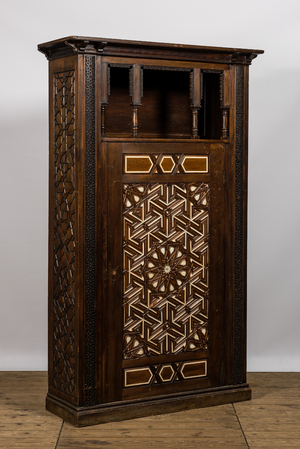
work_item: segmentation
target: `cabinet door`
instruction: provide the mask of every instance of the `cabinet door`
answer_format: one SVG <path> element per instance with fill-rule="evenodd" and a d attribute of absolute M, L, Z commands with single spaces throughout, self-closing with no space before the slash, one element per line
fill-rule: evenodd
<path fill-rule="evenodd" d="M 107 161 L 107 229 L 107 250 L 103 256 L 103 268 L 107 263 L 107 282 L 102 293 L 102 333 L 101 350 L 102 402 L 108 402 L 145 397 L 165 395 L 192 390 L 224 385 L 226 332 L 224 325 L 225 310 L 224 305 L 224 238 L 225 220 L 224 165 L 226 145 L 219 143 L 156 143 L 106 142 L 102 148 L 102 158 Z"/>

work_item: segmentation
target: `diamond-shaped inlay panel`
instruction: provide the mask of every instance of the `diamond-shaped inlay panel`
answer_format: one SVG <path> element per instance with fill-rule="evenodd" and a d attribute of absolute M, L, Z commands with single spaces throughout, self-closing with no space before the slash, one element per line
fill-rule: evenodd
<path fill-rule="evenodd" d="M 127 359 L 208 349 L 209 259 L 209 219 L 210 191 L 208 183 L 178 184 L 124 184 L 123 189 L 123 318 L 124 333 L 123 358 Z"/>

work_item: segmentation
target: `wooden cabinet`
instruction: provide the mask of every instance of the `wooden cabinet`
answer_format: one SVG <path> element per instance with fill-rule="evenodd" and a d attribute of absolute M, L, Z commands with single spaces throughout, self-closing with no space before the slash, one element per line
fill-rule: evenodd
<path fill-rule="evenodd" d="M 263 51 L 180 45 L 78 37 L 69 37 L 38 46 L 49 60 L 50 110 L 49 307 L 49 391 L 47 397 L 47 409 L 76 425 L 80 426 L 250 399 L 251 391 L 246 381 L 246 273 L 248 70 L 252 60 Z"/>

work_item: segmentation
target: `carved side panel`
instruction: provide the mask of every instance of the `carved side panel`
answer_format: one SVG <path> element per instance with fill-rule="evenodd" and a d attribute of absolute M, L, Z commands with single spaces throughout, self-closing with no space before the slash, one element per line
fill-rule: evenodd
<path fill-rule="evenodd" d="M 235 271 L 234 275 L 235 283 L 234 340 L 234 379 L 235 383 L 243 383 L 243 377 L 244 355 L 243 342 L 243 310 L 245 298 L 244 297 L 244 265 L 243 256 L 244 240 L 243 236 L 244 222 L 243 201 L 244 203 L 244 111 L 244 66 L 237 66 L 236 71 L 236 155 L 235 178 Z"/>
<path fill-rule="evenodd" d="M 210 188 L 208 183 L 183 184 L 151 183 L 147 184 L 124 184 L 123 189 L 123 310 L 124 341 L 123 359 L 134 359 L 150 356 L 171 354 L 208 349 L 209 266 L 209 222 Z"/>
<path fill-rule="evenodd" d="M 74 321 L 75 307 L 75 182 L 75 70 L 54 73 L 54 208 L 54 234 L 53 247 L 54 257 L 53 280 L 53 384 L 56 389 L 73 397 L 75 392 L 75 325 Z"/>
<path fill-rule="evenodd" d="M 96 169 L 95 164 L 95 56 L 85 56 L 85 71 L 86 125 L 85 123 L 86 137 L 85 170 L 85 272 L 85 405 L 91 405 L 95 404 L 95 313 L 96 291 L 96 278 L 95 263 L 96 259 L 95 236 L 95 173 Z"/>

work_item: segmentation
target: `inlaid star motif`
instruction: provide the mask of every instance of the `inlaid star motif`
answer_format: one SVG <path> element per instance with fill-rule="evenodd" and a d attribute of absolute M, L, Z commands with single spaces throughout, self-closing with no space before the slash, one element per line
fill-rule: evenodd
<path fill-rule="evenodd" d="M 191 269 L 188 265 L 187 260 L 187 255 L 181 244 L 174 242 L 167 242 L 169 243 L 155 245 L 153 249 L 147 257 L 144 264 L 142 271 L 153 294 L 154 293 L 174 293 L 182 289 L 186 282 Z"/>
<path fill-rule="evenodd" d="M 208 183 L 182 183 L 176 184 L 147 183 L 143 184 L 124 184 L 123 221 L 124 256 L 123 307 L 124 314 L 123 323 L 123 359 L 132 359 L 208 349 L 209 266 L 209 225 L 210 191 Z"/>

